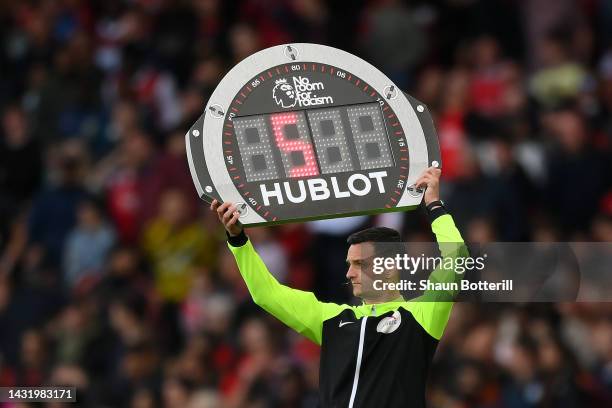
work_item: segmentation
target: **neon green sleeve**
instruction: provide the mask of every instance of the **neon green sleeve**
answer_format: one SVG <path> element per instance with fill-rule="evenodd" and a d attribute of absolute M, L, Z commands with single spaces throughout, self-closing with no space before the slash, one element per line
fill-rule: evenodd
<path fill-rule="evenodd" d="M 453 303 L 453 298 L 457 291 L 427 290 L 422 296 L 406 303 L 407 307 L 422 327 L 433 337 L 439 340 L 442 336 L 449 319 Z M 432 222 L 432 230 L 436 236 L 442 259 L 441 265 L 429 275 L 429 281 L 433 283 L 458 282 L 461 277 L 454 269 L 449 267 L 445 260 L 468 256 L 468 252 L 460 233 L 457 229 L 452 218 L 448 213 L 439 217 Z"/>
<path fill-rule="evenodd" d="M 255 303 L 273 315 L 294 330 L 320 345 L 322 341 L 322 327 L 324 321 L 336 315 L 349 306 L 320 302 L 312 292 L 293 289 L 279 283 L 269 271 L 253 247 L 249 239 L 244 245 L 235 247 L 228 243 L 228 246 L 235 258 L 241 274 Z"/>

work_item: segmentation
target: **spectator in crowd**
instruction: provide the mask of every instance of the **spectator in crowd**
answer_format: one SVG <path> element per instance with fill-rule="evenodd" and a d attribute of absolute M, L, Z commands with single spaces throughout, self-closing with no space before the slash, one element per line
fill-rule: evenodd
<path fill-rule="evenodd" d="M 51 185 L 39 193 L 33 201 L 29 219 L 29 238 L 30 246 L 28 250 L 31 254 L 36 254 L 37 262 L 52 268 L 57 268 L 61 263 L 66 238 L 76 223 L 76 214 L 79 203 L 89 196 L 83 184 L 86 168 L 86 154 L 81 144 L 73 142 L 68 142 L 60 147 L 52 169 L 57 173 L 49 175 L 56 178 Z"/>
<path fill-rule="evenodd" d="M 92 200 L 81 202 L 77 210 L 77 226 L 70 233 L 67 239 L 64 257 L 64 276 L 69 287 L 74 287 L 85 279 L 98 279 L 110 250 L 114 244 L 115 239 L 113 230 L 106 224 L 97 203 Z"/>
<path fill-rule="evenodd" d="M 212 265 L 215 256 L 211 240 L 207 237 L 200 224 L 188 218 L 186 199 L 182 191 L 178 190 L 165 190 L 160 197 L 160 210 L 158 216 L 154 218 L 144 231 L 142 244 L 144 252 L 148 256 L 155 274 L 156 286 L 159 293 L 166 301 L 180 301 L 184 299 L 191 285 L 195 267 L 202 265 Z"/>
<path fill-rule="evenodd" d="M 586 73 L 581 65 L 571 60 L 567 46 L 569 39 L 567 33 L 561 30 L 550 33 L 547 37 L 543 39 L 543 44 L 541 48 L 543 59 L 543 68 L 535 73 L 531 80 L 531 85 L 533 94 L 537 101 L 543 105 L 548 106 L 557 106 L 565 100 L 575 98 L 578 94 L 581 88 L 585 85 Z"/>
<path fill-rule="evenodd" d="M 0 193 L 3 203 L 1 208 L 18 208 L 27 203 L 40 186 L 42 181 L 42 154 L 39 144 L 33 139 L 25 112 L 17 106 L 13 105 L 6 108 L 2 115 L 2 141 L 0 145 Z"/>

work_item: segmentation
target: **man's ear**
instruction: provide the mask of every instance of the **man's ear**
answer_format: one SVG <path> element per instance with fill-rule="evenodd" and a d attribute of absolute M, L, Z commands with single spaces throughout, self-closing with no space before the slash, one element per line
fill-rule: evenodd
<path fill-rule="evenodd" d="M 399 272 L 396 268 L 392 268 L 390 269 L 386 269 L 384 273 L 384 277 L 386 281 L 391 282 L 399 282 Z"/>

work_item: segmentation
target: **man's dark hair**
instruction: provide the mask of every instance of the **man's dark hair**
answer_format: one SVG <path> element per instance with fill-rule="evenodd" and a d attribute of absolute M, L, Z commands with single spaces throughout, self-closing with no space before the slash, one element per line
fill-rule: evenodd
<path fill-rule="evenodd" d="M 346 241 L 349 245 L 360 244 L 364 242 L 371 242 L 374 247 L 374 257 L 379 257 L 384 256 L 393 257 L 404 254 L 406 251 L 400 233 L 392 228 L 382 227 L 372 227 L 350 234 Z"/>
<path fill-rule="evenodd" d="M 404 246 L 401 242 L 401 236 L 399 232 L 394 229 L 386 227 L 372 227 L 364 230 L 353 233 L 347 239 L 347 243 L 350 245 L 368 242 L 373 244 L 375 252 L 374 256 L 394 256 L 398 254 L 403 254 L 405 250 Z"/>
<path fill-rule="evenodd" d="M 379 242 L 401 242 L 401 237 L 399 232 L 391 228 L 385 227 L 373 227 L 363 230 L 359 231 L 352 234 L 347 238 L 347 243 L 350 245 L 357 244 L 365 242 L 370 242 L 374 243 Z"/>

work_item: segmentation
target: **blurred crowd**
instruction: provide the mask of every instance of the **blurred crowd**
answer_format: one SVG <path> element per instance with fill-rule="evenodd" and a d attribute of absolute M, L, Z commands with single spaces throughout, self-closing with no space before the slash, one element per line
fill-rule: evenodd
<path fill-rule="evenodd" d="M 184 135 L 227 70 L 247 56 L 265 47 L 290 42 L 320 42 L 352 52 L 375 65 L 433 111 L 442 151 L 443 196 L 465 239 L 471 242 L 514 241 L 612 241 L 612 3 L 605 0 L 361 0 L 343 1 L 303 0 L 0 0 L 0 386 L 72 385 L 78 388 L 79 406 L 146 408 L 314 408 L 317 402 L 319 349 L 253 305 L 225 242 L 225 233 L 195 193 L 186 161 Z M 493 407 L 612 407 L 612 304 L 460 304 L 456 305 L 447 331 L 439 346 L 428 388 L 429 405 L 434 408 Z M 314 291 L 323 301 L 354 302 L 343 282 L 347 234 L 372 224 L 401 229 L 406 240 L 433 240 L 424 214 L 417 212 L 251 229 L 248 234 L 272 273 L 284 284 Z M 8 407 L 33 407 L 37 404 L 1 405 Z"/>

